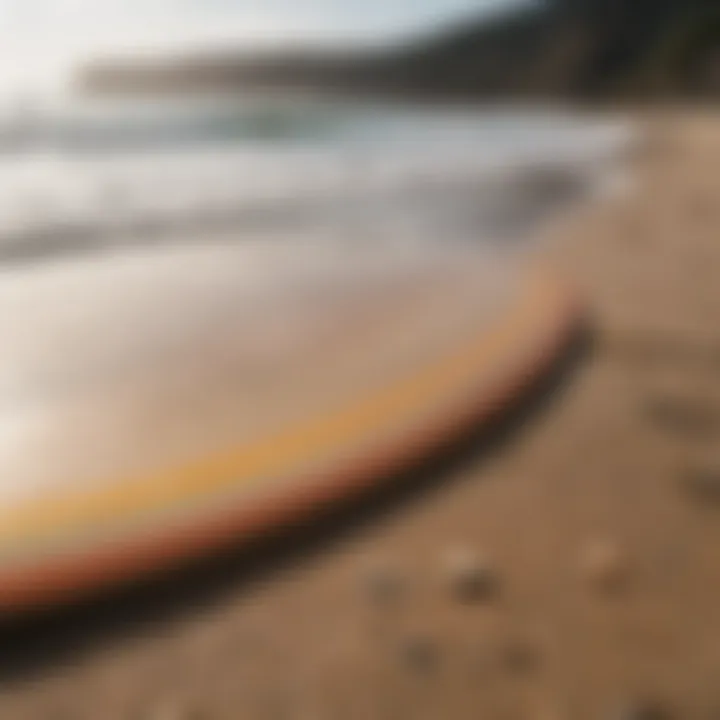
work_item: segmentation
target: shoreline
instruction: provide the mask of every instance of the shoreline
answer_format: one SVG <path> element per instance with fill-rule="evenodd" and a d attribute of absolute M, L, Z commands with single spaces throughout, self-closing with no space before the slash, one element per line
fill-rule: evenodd
<path fill-rule="evenodd" d="M 237 242 L 237 234 L 332 234 L 342 241 L 357 241 L 357 228 L 370 237 L 391 243 L 396 235 L 405 242 L 437 243 L 435 238 L 468 242 L 467 237 L 505 238 L 528 233 L 528 228 L 582 196 L 630 140 L 627 125 L 616 116 L 595 117 L 541 109 L 530 115 L 511 109 L 459 115 L 457 130 L 445 112 L 436 109 L 428 117 L 438 127 L 430 131 L 422 118 L 399 114 L 394 119 L 370 112 L 355 119 L 355 129 L 329 114 L 326 121 L 339 123 L 325 144 L 315 146 L 313 138 L 302 138 L 302 126 L 287 137 L 294 142 L 264 144 L 251 136 L 239 145 L 193 145 L 197 141 L 218 141 L 210 136 L 160 152 L 155 148 L 149 156 L 130 146 L 122 159 L 115 157 L 112 143 L 89 154 L 69 147 L 56 168 L 52 155 L 19 154 L 6 169 L 7 186 L 1 198 L 6 208 L 0 232 L 0 265 L 23 265 L 87 255 L 132 251 L 142 247 L 215 242 Z M 34 195 L 14 185 L 13 173 L 24 173 L 24 163 L 29 160 L 41 189 Z M 390 144 L 371 139 L 389 132 Z"/>

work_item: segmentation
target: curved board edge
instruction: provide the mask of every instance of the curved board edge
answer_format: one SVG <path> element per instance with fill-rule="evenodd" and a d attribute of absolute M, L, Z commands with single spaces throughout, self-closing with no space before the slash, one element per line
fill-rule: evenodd
<path fill-rule="evenodd" d="M 441 416 L 432 418 L 356 457 L 351 457 L 315 474 L 300 476 L 291 486 L 218 511 L 210 517 L 196 518 L 173 526 L 161 527 L 151 534 L 74 553 L 58 554 L 0 570 L 0 615 L 12 616 L 72 603 L 185 564 L 231 546 L 238 546 L 284 527 L 308 521 L 335 503 L 342 503 L 421 464 L 471 430 L 481 430 L 518 403 L 549 372 L 585 326 L 586 311 L 573 288 L 544 272 L 527 283 L 517 306 L 508 313 L 524 319 L 513 323 L 513 333 L 503 333 L 505 363 L 479 368 L 476 389 Z M 532 329 L 534 340 L 530 345 L 522 334 Z M 509 317 L 499 319 L 496 330 L 511 322 Z"/>

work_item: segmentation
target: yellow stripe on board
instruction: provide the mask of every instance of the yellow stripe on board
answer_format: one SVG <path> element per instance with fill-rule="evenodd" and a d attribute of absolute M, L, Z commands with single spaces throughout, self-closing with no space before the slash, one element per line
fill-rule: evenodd
<path fill-rule="evenodd" d="M 548 313 L 548 297 L 553 298 L 552 285 L 535 283 L 523 302 L 501 326 L 456 354 L 345 409 L 309 421 L 262 440 L 183 467 L 125 480 L 120 479 L 100 490 L 52 497 L 0 512 L 0 542 L 5 545 L 25 540 L 35 541 L 55 533 L 115 523 L 121 518 L 162 509 L 178 502 L 186 502 L 256 480 L 278 477 L 362 438 L 368 433 L 415 416 L 432 401 L 445 396 L 494 365 L 512 347 L 512 343 L 530 332 L 536 318 Z"/>

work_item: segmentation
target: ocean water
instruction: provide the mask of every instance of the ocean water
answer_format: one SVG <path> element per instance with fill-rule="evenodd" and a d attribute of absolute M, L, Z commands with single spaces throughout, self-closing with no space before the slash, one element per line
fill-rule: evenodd
<path fill-rule="evenodd" d="M 58 100 L 27 106 L 6 107 L 0 114 L 0 262 L 29 262 L 157 244 L 240 242 L 246 237 L 295 234 L 298 238 L 323 237 L 336 243 L 401 242 L 420 244 L 510 246 L 549 217 L 597 191 L 617 169 L 617 156 L 627 145 L 632 133 L 625 123 L 591 119 L 551 110 L 406 107 L 303 97 L 260 96 L 242 99 L 160 100 L 129 103 Z"/>

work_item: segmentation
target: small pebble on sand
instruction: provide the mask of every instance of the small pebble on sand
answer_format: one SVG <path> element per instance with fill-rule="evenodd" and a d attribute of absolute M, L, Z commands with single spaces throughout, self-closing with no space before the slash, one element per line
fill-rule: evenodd
<path fill-rule="evenodd" d="M 592 541 L 583 547 L 580 556 L 580 569 L 582 576 L 590 586 L 597 590 L 606 592 L 619 590 L 624 587 L 629 579 L 630 570 L 628 558 L 620 545 L 612 540 L 606 539 Z"/>
<path fill-rule="evenodd" d="M 499 655 L 500 662 L 505 670 L 514 675 L 524 675 L 530 673 L 537 668 L 540 663 L 540 648 L 530 637 L 516 637 L 510 639 L 500 648 Z"/>
<path fill-rule="evenodd" d="M 401 653 L 402 659 L 406 666 L 413 671 L 424 672 L 433 670 L 437 665 L 439 661 L 439 647 L 434 639 L 424 634 L 413 634 L 405 639 L 401 646 Z"/>
<path fill-rule="evenodd" d="M 720 461 L 711 460 L 696 463 L 681 472 L 681 480 L 683 489 L 693 498 L 702 502 L 715 504 L 720 502 Z"/>
<path fill-rule="evenodd" d="M 608 720 L 672 720 L 675 716 L 668 708 L 659 703 L 648 701 L 638 701 L 637 700 L 624 702 L 609 715 Z"/>
<path fill-rule="evenodd" d="M 376 604 L 385 605 L 394 603 L 400 600 L 406 589 L 406 579 L 402 570 L 398 567 L 389 563 L 377 562 L 367 567 L 362 576 L 362 584 L 366 597 Z"/>
<path fill-rule="evenodd" d="M 443 567 L 447 585 L 452 595 L 457 599 L 463 602 L 479 602 L 491 599 L 498 593 L 499 579 L 496 569 L 487 557 L 475 553 L 472 549 L 465 547 L 459 547 L 449 551 L 444 560 Z"/>
<path fill-rule="evenodd" d="M 646 417 L 653 426 L 667 433 L 691 439 L 706 438 L 713 437 L 720 424 L 720 411 L 704 398 L 689 396 L 679 391 L 664 390 L 659 388 L 654 390 L 646 400 L 644 405 Z"/>

